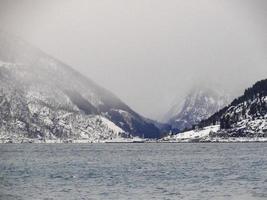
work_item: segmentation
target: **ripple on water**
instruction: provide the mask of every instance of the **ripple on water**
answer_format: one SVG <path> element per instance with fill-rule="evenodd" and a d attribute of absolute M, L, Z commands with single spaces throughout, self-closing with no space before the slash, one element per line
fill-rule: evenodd
<path fill-rule="evenodd" d="M 40 145 L 30 144 L 0 145 L 1 152 L 0 173 L 0 200 L 47 200 L 106 199 L 203 199 L 266 199 L 267 177 L 267 157 L 265 153 L 267 149 L 267 144 L 257 143 L 255 144 L 149 144 L 140 144 L 136 145 L 118 144 L 111 145 L 105 144 L 72 144 Z"/>

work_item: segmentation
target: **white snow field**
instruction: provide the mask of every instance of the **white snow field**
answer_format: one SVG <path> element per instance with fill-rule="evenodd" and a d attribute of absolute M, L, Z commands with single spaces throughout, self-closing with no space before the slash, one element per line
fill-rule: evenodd
<path fill-rule="evenodd" d="M 212 136 L 220 130 L 220 126 L 219 125 L 215 125 L 213 126 L 209 126 L 202 129 L 191 130 L 186 132 L 180 133 L 176 135 L 171 135 L 167 136 L 160 140 L 163 142 L 267 142 L 267 137 L 224 137 L 226 138 L 220 137 L 214 137 Z"/>

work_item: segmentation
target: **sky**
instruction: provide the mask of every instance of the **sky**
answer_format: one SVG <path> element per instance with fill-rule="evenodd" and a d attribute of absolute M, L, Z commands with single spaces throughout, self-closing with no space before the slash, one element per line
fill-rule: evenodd
<path fill-rule="evenodd" d="M 237 93 L 260 79 L 267 78 L 267 0 L 261 0 L 156 0 L 39 0 L 0 0 L 0 28 L 17 35 L 56 58 L 70 65 L 100 85 L 110 90 L 131 107 L 146 117 L 154 119 L 161 119 L 170 108 L 194 86 L 204 84 L 212 86 L 219 85 L 230 93 Z"/>

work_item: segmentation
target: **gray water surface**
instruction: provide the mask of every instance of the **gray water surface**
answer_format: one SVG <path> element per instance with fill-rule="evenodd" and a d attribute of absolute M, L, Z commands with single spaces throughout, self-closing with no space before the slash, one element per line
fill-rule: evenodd
<path fill-rule="evenodd" d="M 0 200 L 47 200 L 110 199 L 209 199 L 267 199 L 267 143 L 227 144 L 222 144 L 6 144 L 0 145 Z"/>

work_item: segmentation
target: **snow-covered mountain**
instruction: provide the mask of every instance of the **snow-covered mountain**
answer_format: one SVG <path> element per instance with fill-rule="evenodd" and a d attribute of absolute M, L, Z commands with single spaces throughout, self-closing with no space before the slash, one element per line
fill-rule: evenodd
<path fill-rule="evenodd" d="M 173 106 L 167 114 L 167 122 L 172 125 L 172 129 L 177 129 L 181 131 L 185 129 L 190 128 L 194 125 L 199 123 L 200 121 L 209 117 L 216 112 L 229 103 L 229 96 L 224 91 L 217 89 L 212 89 L 204 86 L 202 87 L 196 87 L 190 91 L 186 97 L 182 101 L 177 104 Z"/>
<path fill-rule="evenodd" d="M 255 83 L 251 88 L 246 89 L 243 95 L 235 99 L 230 105 L 225 107 L 207 119 L 200 122 L 198 127 L 205 127 L 214 124 L 220 124 L 220 131 L 216 132 L 216 136 L 223 137 L 267 137 L 267 79 Z"/>
<path fill-rule="evenodd" d="M 217 112 L 207 119 L 201 121 L 195 128 L 195 129 L 174 135 L 168 136 L 162 139 L 165 141 L 182 142 L 198 141 L 225 142 L 244 142 L 267 141 L 267 79 L 255 83 L 252 87 L 247 89 L 242 96 L 238 97 L 229 105 L 223 108 Z"/>
<path fill-rule="evenodd" d="M 89 79 L 65 64 L 49 56 L 20 39 L 4 32 L 0 31 L 0 126 L 1 136 L 18 137 L 16 136 L 35 138 L 101 138 L 112 137 L 121 133 L 129 133 L 134 136 L 159 137 L 159 129 L 135 112 L 128 106 L 110 92 L 99 86 Z"/>

